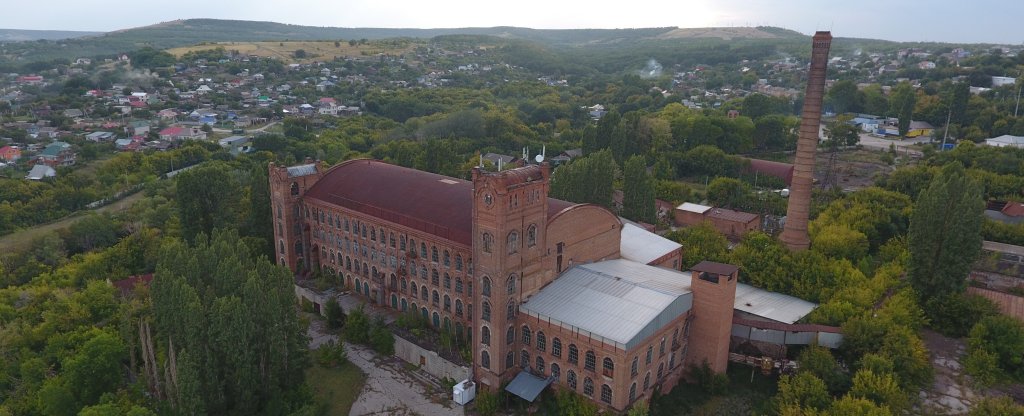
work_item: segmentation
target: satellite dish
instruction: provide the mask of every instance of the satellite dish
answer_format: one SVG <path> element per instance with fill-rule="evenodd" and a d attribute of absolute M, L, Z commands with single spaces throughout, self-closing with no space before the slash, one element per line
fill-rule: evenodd
<path fill-rule="evenodd" d="M 538 163 L 542 163 L 544 160 L 544 156 L 540 154 L 539 154 L 535 156 L 535 161 Z"/>

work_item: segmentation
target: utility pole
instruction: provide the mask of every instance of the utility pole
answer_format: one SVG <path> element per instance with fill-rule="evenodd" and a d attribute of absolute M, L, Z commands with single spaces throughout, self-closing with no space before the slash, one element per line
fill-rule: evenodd
<path fill-rule="evenodd" d="M 946 124 L 944 130 L 944 135 L 941 148 L 940 151 L 944 151 L 945 150 L 945 146 L 948 136 L 948 130 L 949 124 L 951 117 L 951 109 L 952 111 L 951 105 L 948 114 Z"/>

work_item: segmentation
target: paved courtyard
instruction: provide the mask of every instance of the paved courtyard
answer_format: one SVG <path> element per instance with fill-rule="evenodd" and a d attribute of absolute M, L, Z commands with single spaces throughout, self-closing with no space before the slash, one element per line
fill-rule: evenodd
<path fill-rule="evenodd" d="M 380 357 L 370 349 L 345 342 L 345 348 L 349 361 L 356 365 L 368 376 L 362 391 L 350 411 L 349 416 L 378 415 L 400 415 L 447 416 L 464 415 L 463 408 L 451 401 L 449 391 L 446 400 L 437 400 L 438 395 L 428 392 L 428 387 L 434 390 L 438 388 L 428 376 L 422 375 L 406 363 L 394 357 Z M 330 340 L 337 341 L 338 337 L 325 332 L 322 321 L 313 319 L 307 332 L 310 338 L 310 348 L 316 348 Z"/>

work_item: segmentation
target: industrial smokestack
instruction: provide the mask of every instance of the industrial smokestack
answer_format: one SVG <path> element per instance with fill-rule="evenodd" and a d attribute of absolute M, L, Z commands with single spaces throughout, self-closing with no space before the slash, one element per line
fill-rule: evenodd
<path fill-rule="evenodd" d="M 798 141 L 785 226 L 779 239 L 790 249 L 796 251 L 806 250 L 809 246 L 808 225 L 810 204 L 816 149 L 819 142 L 819 130 L 828 56 L 832 37 L 829 31 L 818 31 L 813 37 L 813 42 L 808 82 L 806 90 Z"/>

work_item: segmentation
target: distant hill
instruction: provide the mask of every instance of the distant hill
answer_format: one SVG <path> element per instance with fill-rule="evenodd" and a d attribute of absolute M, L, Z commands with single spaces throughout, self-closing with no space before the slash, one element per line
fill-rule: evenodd
<path fill-rule="evenodd" d="M 448 35 L 480 35 L 534 42 L 553 47 L 590 46 L 609 44 L 627 44 L 645 40 L 669 39 L 688 30 L 671 27 L 628 29 L 537 29 L 514 27 L 421 29 L 316 27 L 267 22 L 208 19 L 188 19 L 82 37 L 90 33 L 79 33 L 77 38 L 42 43 L 8 44 L 6 59 L 22 62 L 43 61 L 55 59 L 70 59 L 83 56 L 109 56 L 149 46 L 159 50 L 194 45 L 207 42 L 237 42 L 371 39 L 398 38 L 431 38 Z M 727 38 L 761 38 L 784 37 L 763 28 L 744 31 L 739 28 L 708 29 L 725 33 L 731 31 Z"/>
<path fill-rule="evenodd" d="M 32 30 L 10 29 L 0 29 L 0 42 L 12 42 L 42 40 L 55 40 L 77 38 L 102 34 L 103 32 L 69 31 L 49 30 Z"/>

